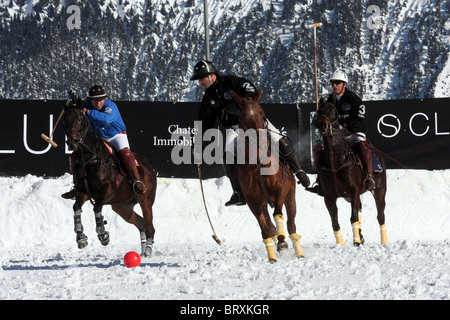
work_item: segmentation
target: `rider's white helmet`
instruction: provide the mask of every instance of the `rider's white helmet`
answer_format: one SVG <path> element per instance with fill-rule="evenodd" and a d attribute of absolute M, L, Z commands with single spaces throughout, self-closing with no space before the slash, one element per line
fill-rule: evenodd
<path fill-rule="evenodd" d="M 334 81 L 337 80 L 342 81 L 346 83 L 348 82 L 348 80 L 347 76 L 345 72 L 341 70 L 337 70 L 331 75 L 330 80 L 330 81 Z"/>

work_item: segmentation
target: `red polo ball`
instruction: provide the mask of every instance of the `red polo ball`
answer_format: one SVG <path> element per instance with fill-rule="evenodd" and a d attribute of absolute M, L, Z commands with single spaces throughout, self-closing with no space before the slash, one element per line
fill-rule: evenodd
<path fill-rule="evenodd" d="M 132 252 L 128 252 L 124 257 L 124 263 L 127 268 L 131 268 L 139 266 L 141 262 L 141 258 L 139 254 L 137 252 L 131 251 Z"/>

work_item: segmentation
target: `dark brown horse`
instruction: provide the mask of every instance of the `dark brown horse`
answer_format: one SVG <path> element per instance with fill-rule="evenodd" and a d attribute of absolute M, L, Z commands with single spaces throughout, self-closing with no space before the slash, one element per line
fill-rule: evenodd
<path fill-rule="evenodd" d="M 278 242 L 277 247 L 278 251 L 286 250 L 287 246 L 283 224 L 284 220 L 282 210 L 284 204 L 286 208 L 287 216 L 287 228 L 297 257 L 304 257 L 300 242 L 300 236 L 296 232 L 295 218 L 296 214 L 296 201 L 295 196 L 296 180 L 289 166 L 281 165 L 274 147 L 271 148 L 265 125 L 265 119 L 263 110 L 258 102 L 261 96 L 261 88 L 257 95 L 251 98 L 242 98 L 235 94 L 235 100 L 240 104 L 239 125 L 241 132 L 247 134 L 253 131 L 255 139 L 248 139 L 248 143 L 245 143 L 245 164 L 238 164 L 238 178 L 246 201 L 250 209 L 257 219 L 261 230 L 263 241 L 266 247 L 269 261 L 276 263 L 277 259 L 273 246 L 273 240 Z M 276 223 L 275 229 L 268 211 L 268 204 L 274 207 L 273 217 Z M 258 161 L 250 161 L 251 155 Z"/>
<path fill-rule="evenodd" d="M 337 198 L 341 197 L 351 203 L 351 216 L 350 220 L 353 228 L 353 243 L 357 246 L 364 243 L 364 239 L 361 232 L 361 223 L 360 218 L 361 208 L 360 195 L 366 191 L 363 185 L 364 173 L 360 162 L 353 151 L 349 141 L 346 139 L 348 135 L 345 130 L 339 126 L 338 112 L 336 108 L 333 104 L 325 102 L 321 99 L 317 113 L 317 124 L 319 131 L 323 138 L 323 143 L 324 147 L 322 164 L 318 167 L 318 174 L 319 184 L 323 192 L 325 204 L 329 212 L 337 244 L 343 244 L 344 241 L 342 237 L 338 220 Z M 376 185 L 376 189 L 372 193 L 374 197 L 378 214 L 377 218 L 380 225 L 381 244 L 386 244 L 388 241 L 385 226 L 385 197 L 387 189 L 386 176 L 386 168 L 382 155 L 375 151 L 382 168 L 381 172 L 374 171 L 374 180 Z"/>
<path fill-rule="evenodd" d="M 76 160 L 73 166 L 73 179 L 76 192 L 74 208 L 74 214 L 76 238 L 79 248 L 84 248 L 87 244 L 87 238 L 83 231 L 81 220 L 81 209 L 84 203 L 90 199 L 93 203 L 96 222 L 96 231 L 100 242 L 104 245 L 109 244 L 109 234 L 104 227 L 105 221 L 102 215 L 102 207 L 107 204 L 126 221 L 136 226 L 140 232 L 142 256 L 151 257 L 155 230 L 153 224 L 153 213 L 152 208 L 155 198 L 157 184 L 155 172 L 151 165 L 142 157 L 135 154 L 138 165 L 138 170 L 142 181 L 148 189 L 143 195 L 137 196 L 133 190 L 132 186 L 127 177 L 122 171 L 105 144 L 95 133 L 84 114 L 79 100 L 77 106 L 66 107 L 62 120 L 69 148 L 74 152 L 72 160 Z M 143 218 L 134 212 L 133 208 L 138 202 L 143 212 Z"/>

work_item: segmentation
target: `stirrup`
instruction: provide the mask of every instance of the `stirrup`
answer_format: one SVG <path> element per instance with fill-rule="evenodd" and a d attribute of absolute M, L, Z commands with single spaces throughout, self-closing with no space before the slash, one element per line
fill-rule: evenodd
<path fill-rule="evenodd" d="M 133 191 L 134 191 L 136 195 L 141 195 L 145 193 L 146 191 L 146 187 L 144 183 L 142 181 L 138 180 L 133 183 Z"/>
<path fill-rule="evenodd" d="M 310 187 L 306 188 L 305 189 L 305 190 L 316 194 L 320 196 L 323 196 L 323 193 L 317 181 Z"/>

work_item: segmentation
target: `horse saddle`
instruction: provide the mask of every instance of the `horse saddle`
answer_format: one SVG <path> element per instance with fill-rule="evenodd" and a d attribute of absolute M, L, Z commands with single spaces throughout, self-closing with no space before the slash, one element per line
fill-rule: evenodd
<path fill-rule="evenodd" d="M 105 147 L 108 152 L 111 156 L 114 162 L 122 175 L 127 176 L 127 175 L 123 168 L 121 164 L 121 161 L 117 154 L 117 152 L 112 145 L 105 141 L 103 141 Z M 139 167 L 140 165 L 137 159 L 136 160 L 136 166 Z"/>

